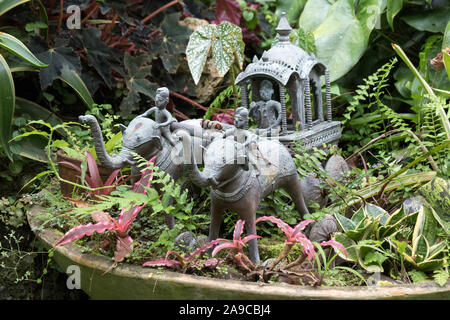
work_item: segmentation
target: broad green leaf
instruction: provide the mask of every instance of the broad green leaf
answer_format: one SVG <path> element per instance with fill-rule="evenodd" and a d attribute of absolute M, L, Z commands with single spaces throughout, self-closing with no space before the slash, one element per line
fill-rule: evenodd
<path fill-rule="evenodd" d="M 331 2 L 327 0 L 308 0 L 301 14 L 299 21 L 299 26 L 306 30 L 310 31 L 314 31 L 325 19 L 331 6 Z"/>
<path fill-rule="evenodd" d="M 0 32 L 0 46 L 7 50 L 13 54 L 26 61 L 36 67 L 42 68 L 48 66 L 35 57 L 35 55 L 19 40 L 13 36 L 4 32 Z"/>
<path fill-rule="evenodd" d="M 445 68 L 446 69 L 449 80 L 450 80 L 450 56 L 447 52 L 443 52 L 443 57 Z"/>
<path fill-rule="evenodd" d="M 359 2 L 356 13 L 354 7 L 354 0 L 338 0 L 329 8 L 328 13 L 322 23 L 313 31 L 315 38 L 315 42 L 317 49 L 317 58 L 328 66 L 330 73 L 330 80 L 333 81 L 338 79 L 348 72 L 359 60 L 365 51 L 367 47 L 369 37 L 383 8 L 383 0 L 363 0 Z M 308 27 L 301 24 L 300 26 L 308 30 Z M 326 10 L 327 6 L 323 8 L 317 10 Z"/>
<path fill-rule="evenodd" d="M 70 69 L 68 65 L 63 65 L 61 72 L 60 79 L 66 83 L 75 90 L 75 91 L 90 110 L 95 102 L 94 102 L 90 93 L 86 86 L 76 71 L 72 69 Z"/>
<path fill-rule="evenodd" d="M 443 40 L 442 43 L 442 48 L 440 49 L 445 49 L 449 47 L 450 47 L 450 20 L 447 24 L 444 34 Z"/>
<path fill-rule="evenodd" d="M 8 141 L 10 137 L 11 133 L 11 129 L 12 121 L 13 116 L 15 107 L 15 91 L 14 82 L 9 67 L 6 62 L 2 55 L 0 53 L 0 141 L 2 145 L 3 149 L 5 153 L 9 158 L 12 162 L 12 155 L 9 148 Z"/>
<path fill-rule="evenodd" d="M 282 12 L 286 12 L 286 17 L 289 23 L 292 24 L 296 24 L 299 18 L 301 13 L 305 6 L 308 1 L 306 0 L 278 0 L 277 3 L 277 8 L 275 14 L 278 17 L 280 17 Z"/>
<path fill-rule="evenodd" d="M 48 140 L 46 136 L 42 134 L 33 134 L 31 135 L 22 135 L 21 139 L 16 139 L 10 142 L 10 148 L 13 153 L 36 161 L 43 162 L 48 162 L 47 154 L 45 148 L 47 146 Z"/>
<path fill-rule="evenodd" d="M 0 16 L 1 16 L 8 11 L 19 5 L 31 1 L 29 0 L 1 0 L 0 3 Z"/>
<path fill-rule="evenodd" d="M 45 108 L 34 102 L 20 97 L 16 97 L 16 113 L 22 114 L 23 113 L 30 115 L 31 119 L 36 120 L 40 119 L 44 121 L 49 123 L 49 124 L 54 127 L 64 122 L 57 115 Z M 64 136 L 66 135 L 64 130 L 59 130 L 57 131 Z"/>
<path fill-rule="evenodd" d="M 393 22 L 394 18 L 401 10 L 403 6 L 403 0 L 391 0 L 387 1 L 387 8 L 386 17 L 389 24 L 392 30 L 394 30 Z"/>
<path fill-rule="evenodd" d="M 435 33 L 444 33 L 446 27 L 449 21 L 450 13 L 450 7 L 446 7 L 437 9 L 429 10 L 420 10 L 417 12 L 413 12 L 408 14 L 402 15 L 401 19 L 414 28 L 420 31 L 427 31 Z"/>
<path fill-rule="evenodd" d="M 118 143 L 122 140 L 122 133 L 120 130 L 118 133 L 114 134 L 112 138 L 105 143 L 105 150 L 109 153 L 112 151 L 117 144 Z"/>

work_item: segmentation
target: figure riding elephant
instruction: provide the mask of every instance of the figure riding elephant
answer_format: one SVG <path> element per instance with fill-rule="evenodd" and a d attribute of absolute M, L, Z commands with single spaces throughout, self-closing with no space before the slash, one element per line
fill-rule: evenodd
<path fill-rule="evenodd" d="M 279 142 L 275 140 L 261 139 L 247 149 L 245 145 L 230 139 L 217 138 L 209 144 L 204 156 L 204 168 L 202 172 L 197 168 L 198 161 L 192 151 L 191 135 L 181 129 L 176 135 L 183 142 L 186 176 L 195 184 L 204 188 L 211 188 L 211 218 L 209 234 L 209 241 L 216 239 L 223 219 L 223 213 L 227 208 L 237 213 L 245 222 L 246 229 L 248 234 L 256 234 L 255 221 L 257 208 L 261 200 L 278 188 L 283 188 L 291 197 L 301 217 L 308 212 L 302 193 L 302 189 L 295 164 L 288 150 Z M 252 262 L 259 263 L 259 254 L 256 239 L 249 240 L 249 251 Z"/>

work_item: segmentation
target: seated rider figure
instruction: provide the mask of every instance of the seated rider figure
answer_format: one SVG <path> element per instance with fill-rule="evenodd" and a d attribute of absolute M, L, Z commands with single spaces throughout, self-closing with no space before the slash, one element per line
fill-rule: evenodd
<path fill-rule="evenodd" d="M 268 130 L 275 129 L 280 125 L 281 121 L 281 106 L 280 102 L 271 99 L 274 92 L 273 87 L 271 81 L 267 80 L 262 80 L 260 87 L 260 98 L 263 100 L 251 102 L 250 107 L 250 112 L 249 114 L 257 125 L 259 129 L 264 129 Z"/>
<path fill-rule="evenodd" d="M 225 138 L 232 135 L 234 136 L 236 141 L 245 145 L 248 146 L 254 136 L 250 131 L 246 130 L 248 123 L 248 117 L 249 113 L 246 107 L 238 107 L 235 111 L 234 122 L 234 126 L 228 129 L 223 133 L 223 137 Z"/>
<path fill-rule="evenodd" d="M 169 101 L 169 90 L 165 87 L 161 87 L 156 90 L 155 103 L 156 106 L 151 108 L 140 116 L 149 117 L 155 111 L 155 120 L 157 123 L 154 128 L 160 130 L 160 135 L 166 139 L 172 146 L 175 146 L 175 142 L 171 135 L 170 128 L 170 123 L 178 121 L 165 109 Z"/>

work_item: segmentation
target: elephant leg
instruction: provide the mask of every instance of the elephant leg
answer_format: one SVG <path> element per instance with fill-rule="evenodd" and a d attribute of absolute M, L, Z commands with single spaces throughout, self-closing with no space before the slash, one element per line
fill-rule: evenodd
<path fill-rule="evenodd" d="M 255 209 L 249 214 L 247 211 L 245 215 L 246 216 L 245 221 L 245 227 L 248 235 L 256 235 L 256 228 L 255 223 L 256 211 Z M 259 265 L 260 261 L 259 252 L 257 243 L 257 239 L 253 239 L 248 242 L 249 250 L 249 257 L 252 262 Z"/>
<path fill-rule="evenodd" d="M 300 181 L 297 175 L 293 175 L 288 178 L 287 183 L 284 184 L 283 188 L 290 196 L 293 201 L 294 201 L 296 209 L 301 215 L 303 217 L 304 214 L 308 214 L 309 212 L 305 202 L 302 190 Z"/>
<path fill-rule="evenodd" d="M 211 213 L 210 222 L 209 235 L 208 240 L 210 241 L 214 240 L 218 238 L 219 234 L 220 227 L 223 221 L 223 217 L 224 207 L 217 204 L 217 202 L 212 199 L 211 202 Z"/>
<path fill-rule="evenodd" d="M 211 209 L 210 226 L 209 231 L 208 242 L 212 241 L 218 238 L 221 224 L 222 224 L 223 218 L 223 213 L 225 209 L 214 201 L 214 199 L 211 199 Z M 208 255 L 211 256 L 213 249 L 214 248 L 211 248 L 207 250 Z"/>

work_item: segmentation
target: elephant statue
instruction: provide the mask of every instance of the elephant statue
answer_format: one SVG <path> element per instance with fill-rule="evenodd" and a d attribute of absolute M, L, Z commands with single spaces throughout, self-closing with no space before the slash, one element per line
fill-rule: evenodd
<path fill-rule="evenodd" d="M 281 188 L 285 189 L 295 203 L 296 210 L 302 215 L 309 213 L 302 193 L 302 189 L 295 164 L 288 150 L 277 140 L 261 139 L 249 145 L 248 150 L 245 145 L 228 138 L 216 138 L 209 144 L 204 155 L 204 168 L 202 172 L 198 169 L 198 162 L 192 149 L 191 135 L 187 131 L 179 130 L 176 134 L 176 139 L 181 140 L 183 144 L 183 160 L 187 178 L 200 187 L 210 188 L 211 196 L 211 217 L 209 233 L 209 242 L 217 238 L 223 218 L 223 212 L 227 209 L 234 211 L 245 221 L 245 226 L 248 234 L 256 234 L 255 220 L 257 208 L 261 200 L 276 189 Z M 249 242 L 249 250 L 251 262 L 260 263 L 257 241 L 254 239 Z"/>
<path fill-rule="evenodd" d="M 93 137 L 95 150 L 100 164 L 106 167 L 116 169 L 127 167 L 131 167 L 131 172 L 132 176 L 138 176 L 139 170 L 133 157 L 133 152 L 138 154 L 144 158 L 149 159 L 156 156 L 155 165 L 161 170 L 168 174 L 176 181 L 183 176 L 183 165 L 181 160 L 183 149 L 180 141 L 174 147 L 165 139 L 161 137 L 159 129 L 155 128 L 156 122 L 148 117 L 138 116 L 131 121 L 127 127 L 121 126 L 123 134 L 122 140 L 123 144 L 121 151 L 117 154 L 110 156 L 106 151 L 100 127 L 96 118 L 91 115 L 83 115 L 79 117 L 80 122 L 90 125 L 91 135 Z M 171 123 L 171 129 L 183 129 L 189 131 L 192 136 L 193 146 L 197 156 L 201 156 L 203 149 L 212 139 L 216 135 L 223 135 L 219 130 L 211 129 L 202 129 L 201 124 L 201 119 L 197 120 L 189 120 L 178 123 Z M 174 224 L 174 219 L 170 216 L 166 216 L 166 223 L 171 229 Z"/>

